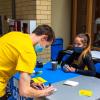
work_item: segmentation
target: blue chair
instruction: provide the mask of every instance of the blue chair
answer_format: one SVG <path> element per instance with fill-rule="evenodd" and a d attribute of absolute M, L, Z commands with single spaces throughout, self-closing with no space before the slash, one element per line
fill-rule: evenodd
<path fill-rule="evenodd" d="M 96 73 L 99 73 L 100 75 L 100 63 L 96 63 L 95 65 L 96 69 Z"/>

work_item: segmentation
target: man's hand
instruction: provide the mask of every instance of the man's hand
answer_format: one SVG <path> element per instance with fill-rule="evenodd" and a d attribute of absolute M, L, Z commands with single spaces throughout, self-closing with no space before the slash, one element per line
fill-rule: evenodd
<path fill-rule="evenodd" d="M 42 87 L 42 86 L 38 84 L 38 87 L 39 85 L 42 89 L 43 90 L 39 89 L 33 88 L 30 86 L 30 82 L 31 78 L 29 74 L 24 72 L 20 72 L 20 76 L 19 85 L 19 92 L 21 96 L 28 97 L 33 97 L 37 98 L 38 97 L 51 95 L 54 91 L 56 89 L 52 86 L 46 87 Z M 36 83 L 35 85 L 37 85 Z M 34 87 L 34 84 L 33 85 Z"/>
<path fill-rule="evenodd" d="M 52 86 L 46 86 L 42 83 L 36 83 L 32 81 L 34 80 L 31 80 L 31 84 L 30 82 L 31 87 L 37 90 L 44 90 L 41 92 L 43 92 L 40 97 L 43 95 L 46 96 L 50 95 L 54 92 L 55 88 Z"/>
<path fill-rule="evenodd" d="M 36 83 L 32 80 L 31 79 L 30 86 L 35 89 L 40 90 L 44 89 L 45 87 L 43 83 Z"/>
<path fill-rule="evenodd" d="M 55 89 L 53 86 L 50 86 L 46 87 L 42 90 L 40 91 L 42 92 L 40 96 L 40 97 L 44 96 L 48 96 L 52 94 L 53 94 L 53 93 Z"/>

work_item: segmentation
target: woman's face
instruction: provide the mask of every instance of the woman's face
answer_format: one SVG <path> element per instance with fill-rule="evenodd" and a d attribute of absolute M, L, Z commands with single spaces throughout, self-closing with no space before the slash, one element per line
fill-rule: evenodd
<path fill-rule="evenodd" d="M 78 37 L 76 37 L 74 41 L 74 45 L 73 43 L 74 47 L 84 47 L 84 44 L 82 42 L 82 38 Z"/>

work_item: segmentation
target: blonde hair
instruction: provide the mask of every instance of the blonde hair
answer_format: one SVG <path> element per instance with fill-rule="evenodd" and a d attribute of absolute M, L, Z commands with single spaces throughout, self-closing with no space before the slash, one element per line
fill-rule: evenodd
<path fill-rule="evenodd" d="M 79 61 L 80 64 L 82 62 L 82 58 L 83 58 L 90 52 L 91 48 L 91 39 L 88 33 L 81 33 L 76 36 L 77 37 L 82 38 L 82 42 L 85 47 L 83 51 L 79 57 L 78 61 Z"/>

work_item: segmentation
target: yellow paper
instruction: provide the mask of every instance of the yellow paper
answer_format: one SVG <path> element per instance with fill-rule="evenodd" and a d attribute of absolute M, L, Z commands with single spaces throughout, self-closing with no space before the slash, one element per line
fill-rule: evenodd
<path fill-rule="evenodd" d="M 80 90 L 79 93 L 80 95 L 87 96 L 92 96 L 93 94 L 94 93 L 90 90 Z"/>
<path fill-rule="evenodd" d="M 32 80 L 36 83 L 43 83 L 48 82 L 46 80 L 41 77 L 35 77 L 37 78 L 32 78 Z"/>
<path fill-rule="evenodd" d="M 48 82 L 46 80 L 41 77 L 37 77 L 38 80 L 43 83 Z"/>
<path fill-rule="evenodd" d="M 37 78 L 32 78 L 32 80 L 36 83 L 40 83 L 39 79 L 38 81 Z"/>

